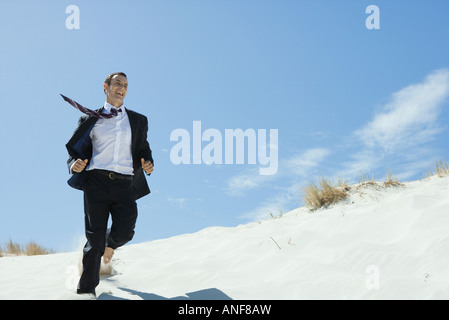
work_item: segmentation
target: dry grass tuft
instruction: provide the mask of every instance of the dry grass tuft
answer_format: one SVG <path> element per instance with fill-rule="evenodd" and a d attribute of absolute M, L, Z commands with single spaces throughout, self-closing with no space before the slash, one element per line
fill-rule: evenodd
<path fill-rule="evenodd" d="M 5 246 L 6 250 L 7 251 L 3 252 L 11 255 L 20 255 L 22 251 L 21 249 L 21 245 L 17 243 L 14 242 L 10 239 L 6 244 Z"/>
<path fill-rule="evenodd" d="M 321 178 L 318 185 L 314 183 L 308 184 L 304 190 L 304 202 L 309 209 L 314 210 L 324 207 L 326 207 L 330 205 L 347 199 L 351 190 L 354 192 L 362 192 L 362 190 L 367 187 L 379 190 L 383 188 L 396 187 L 403 186 L 393 174 L 390 171 L 383 183 L 376 182 L 373 175 L 362 174 L 359 178 L 359 184 L 349 187 L 346 181 L 339 179 L 336 185 L 332 181 L 325 178 Z"/>
<path fill-rule="evenodd" d="M 371 177 L 365 173 L 363 173 L 359 178 L 359 185 L 364 185 L 362 186 L 371 185 L 377 185 L 376 181 L 375 180 L 373 175 L 371 175 Z"/>
<path fill-rule="evenodd" d="M 304 193 L 304 199 L 306 206 L 313 210 L 323 207 L 325 207 L 343 200 L 348 197 L 348 192 L 350 189 L 345 182 L 340 182 L 336 185 L 331 181 L 323 177 L 319 182 L 319 186 L 313 183 L 311 183 L 305 188 Z"/>
<path fill-rule="evenodd" d="M 389 172 L 385 181 L 384 182 L 384 186 L 387 187 L 396 187 L 404 185 L 398 181 L 400 180 L 393 176 L 391 172 Z"/>
<path fill-rule="evenodd" d="M 396 187 L 403 186 L 403 183 L 399 182 L 398 178 L 394 176 L 391 172 L 388 172 L 385 180 L 383 183 L 377 182 L 372 174 L 370 178 L 370 176 L 366 174 L 362 174 L 359 178 L 359 184 L 356 189 L 360 189 L 364 187 L 370 186 L 375 188 L 379 190 L 383 187 L 387 188 L 390 187 Z"/>
<path fill-rule="evenodd" d="M 25 253 L 27 256 L 40 255 L 46 255 L 55 252 L 52 250 L 48 251 L 48 250 L 40 246 L 36 243 L 32 241 L 25 246 Z"/>
<path fill-rule="evenodd" d="M 443 161 L 436 161 L 435 166 L 434 165 L 435 172 L 434 172 L 431 170 L 430 169 L 427 175 L 430 176 L 436 175 L 439 177 L 443 177 L 449 175 L 449 165 L 447 162 Z"/>
<path fill-rule="evenodd" d="M 0 246 L 0 257 L 9 256 L 18 256 L 25 255 L 29 256 L 40 255 L 45 255 L 55 253 L 53 250 L 48 250 L 38 245 L 36 242 L 32 241 L 25 245 L 21 245 L 17 242 L 13 242 L 11 239 L 5 244 L 4 248 Z"/>

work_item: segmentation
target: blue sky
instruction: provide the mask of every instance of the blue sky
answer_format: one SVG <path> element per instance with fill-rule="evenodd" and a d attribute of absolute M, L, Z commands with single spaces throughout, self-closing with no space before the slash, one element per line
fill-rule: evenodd
<path fill-rule="evenodd" d="M 32 240 L 59 251 L 73 250 L 84 230 L 82 192 L 69 188 L 65 145 L 76 126 L 79 112 L 62 100 L 59 94 L 67 95 L 87 107 L 98 108 L 104 103 L 103 82 L 108 73 L 122 71 L 128 74 L 129 88 L 124 105 L 149 117 L 149 139 L 155 160 L 155 171 L 148 181 L 153 194 L 138 201 L 139 213 L 134 243 L 194 232 L 209 226 L 232 226 L 269 217 L 269 211 L 278 214 L 302 205 L 302 188 L 322 176 L 343 178 L 355 182 L 363 172 L 382 180 L 390 170 L 403 181 L 422 178 L 436 160 L 448 160 L 449 116 L 449 2 L 441 0 L 418 1 L 242 0 L 114 1 L 4 1 L 0 1 L 0 88 L 3 110 L 0 145 L 1 156 L 0 244 L 12 239 L 19 242 Z M 192 132 L 193 121 L 201 121 L 202 129 L 215 128 L 224 135 L 225 129 L 277 129 L 279 166 L 276 175 L 260 176 L 258 164 L 226 165 L 175 165 L 170 160 L 170 150 L 176 143 L 170 140 L 170 133 L 179 127 Z M 365 25 L 368 5 L 377 5 L 380 10 L 380 30 L 368 30 Z M 80 9 L 80 29 L 66 29 L 66 8 L 74 4 Z"/>

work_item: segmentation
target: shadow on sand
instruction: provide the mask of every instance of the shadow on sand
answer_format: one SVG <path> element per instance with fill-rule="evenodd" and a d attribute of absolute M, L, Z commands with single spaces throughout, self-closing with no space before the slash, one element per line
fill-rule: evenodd
<path fill-rule="evenodd" d="M 233 300 L 227 295 L 218 289 L 214 288 L 205 289 L 189 293 L 186 293 L 186 296 L 181 296 L 170 298 L 163 297 L 156 294 L 143 292 L 126 288 L 118 287 L 120 290 L 139 297 L 144 300 Z M 108 293 L 103 293 L 98 296 L 97 300 L 130 300 L 122 297 L 118 297 Z"/>

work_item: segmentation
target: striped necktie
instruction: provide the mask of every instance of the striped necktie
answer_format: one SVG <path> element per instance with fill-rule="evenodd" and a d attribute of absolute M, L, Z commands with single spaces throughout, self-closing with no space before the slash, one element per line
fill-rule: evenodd
<path fill-rule="evenodd" d="M 103 119 L 109 119 L 113 117 L 117 116 L 118 112 L 122 111 L 120 108 L 117 112 L 117 109 L 111 109 L 111 113 L 107 114 L 103 114 L 93 110 L 84 107 L 75 101 L 61 94 L 62 98 L 77 109 L 87 115 Z"/>

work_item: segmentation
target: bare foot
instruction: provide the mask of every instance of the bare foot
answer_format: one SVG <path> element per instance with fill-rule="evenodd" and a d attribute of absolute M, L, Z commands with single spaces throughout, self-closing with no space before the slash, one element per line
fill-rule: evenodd
<path fill-rule="evenodd" d="M 110 263 L 112 259 L 114 252 L 114 250 L 112 248 L 108 247 L 106 247 L 105 250 L 103 257 L 103 262 L 106 264 Z"/>

